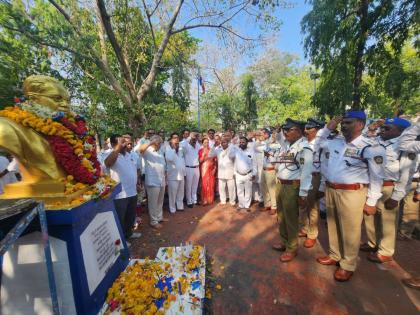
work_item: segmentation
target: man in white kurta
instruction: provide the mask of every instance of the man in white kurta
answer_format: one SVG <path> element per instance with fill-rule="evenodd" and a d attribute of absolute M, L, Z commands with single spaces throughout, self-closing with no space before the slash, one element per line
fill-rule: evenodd
<path fill-rule="evenodd" d="M 184 209 L 183 199 L 184 197 L 184 180 L 186 172 L 185 171 L 184 150 L 179 144 L 179 137 L 175 132 L 171 137 L 169 144 L 165 147 L 165 156 L 167 168 L 168 191 L 169 203 L 169 209 L 171 213 L 175 213 L 176 210 L 183 211 Z"/>
<path fill-rule="evenodd" d="M 220 146 L 214 147 L 211 150 L 209 156 L 212 157 L 217 156 L 218 168 L 218 184 L 220 199 L 222 205 L 226 204 L 227 199 L 226 192 L 226 188 L 228 192 L 229 202 L 233 207 L 236 203 L 236 190 L 234 178 L 234 156 L 229 154 L 233 149 L 233 145 L 229 145 L 229 142 L 227 138 L 222 138 Z"/>
<path fill-rule="evenodd" d="M 233 150 L 230 152 L 230 156 L 235 159 L 235 165 L 234 169 L 237 192 L 238 202 L 238 206 L 237 210 L 246 209 L 244 210 L 250 211 L 250 207 L 252 196 L 252 184 L 257 174 L 257 168 L 253 150 L 248 150 L 248 141 L 246 137 L 239 137 L 239 148 L 235 147 L 232 147 Z"/>
<path fill-rule="evenodd" d="M 162 227 L 161 222 L 167 222 L 168 220 L 163 217 L 163 205 L 166 181 L 165 176 L 165 172 L 166 168 L 165 159 L 160 151 L 160 147 L 162 143 L 162 140 L 160 136 L 152 136 L 149 143 L 145 144 L 140 147 L 140 152 L 143 156 L 145 163 L 145 182 L 148 199 L 148 208 L 150 219 L 150 225 L 155 228 L 158 229 Z"/>
<path fill-rule="evenodd" d="M 200 174 L 199 171 L 199 160 L 198 153 L 200 146 L 197 141 L 198 135 L 197 133 L 191 133 L 190 140 L 182 142 L 181 145 L 184 151 L 184 156 L 186 171 L 186 191 L 185 193 L 187 201 L 187 207 L 192 208 L 194 204 L 197 204 L 197 191 Z"/>

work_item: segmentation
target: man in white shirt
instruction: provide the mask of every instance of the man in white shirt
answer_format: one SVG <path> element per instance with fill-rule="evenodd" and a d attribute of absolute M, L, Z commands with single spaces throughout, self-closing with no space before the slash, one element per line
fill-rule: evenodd
<path fill-rule="evenodd" d="M 414 223 L 418 222 L 419 217 L 419 213 L 420 187 L 419 179 L 420 171 L 419 161 L 420 147 L 420 121 L 416 121 L 418 122 L 405 130 L 400 137 L 399 142 L 399 149 L 407 152 L 417 159 L 417 163 L 415 171 L 415 176 L 411 185 L 409 185 L 410 192 L 405 198 L 405 202 L 407 202 L 407 206 L 406 204 L 403 211 L 412 211 L 407 215 L 411 215 L 408 219 Z M 403 284 L 412 289 L 420 290 L 420 277 L 418 276 L 416 277 L 412 277 L 402 280 Z M 405 213 L 403 216 L 403 222 L 404 220 Z M 410 229 L 411 233 L 413 231 Z"/>
<path fill-rule="evenodd" d="M 143 156 L 145 163 L 145 182 L 148 200 L 148 210 L 150 218 L 150 225 L 154 228 L 158 229 L 162 228 L 161 222 L 168 222 L 169 220 L 163 217 L 163 205 L 166 181 L 165 175 L 166 167 L 165 159 L 160 150 L 162 140 L 160 136 L 155 135 L 150 138 L 150 142 L 142 145 L 140 148 L 140 152 Z"/>
<path fill-rule="evenodd" d="M 132 134 L 124 134 L 123 137 L 125 138 L 126 142 L 126 150 L 127 154 L 129 154 L 131 158 L 131 160 L 134 164 L 135 165 L 139 175 L 140 173 L 141 175 L 141 163 L 140 156 L 138 152 L 138 151 L 133 150 Z"/>
<path fill-rule="evenodd" d="M 255 178 L 257 174 L 257 168 L 253 150 L 248 149 L 248 139 L 243 136 L 239 138 L 239 148 L 233 146 L 231 151 L 229 154 L 231 158 L 235 159 L 234 169 L 237 192 L 238 202 L 238 206 L 237 210 L 239 211 L 242 209 L 247 210 L 249 213 L 252 199 L 252 185 Z"/>
<path fill-rule="evenodd" d="M 182 132 L 182 140 L 180 141 L 180 145 L 184 145 L 184 143 L 188 143 L 190 139 L 190 130 L 188 129 L 184 129 Z"/>
<path fill-rule="evenodd" d="M 115 196 L 114 202 L 121 226 L 126 238 L 134 237 L 132 238 L 140 237 L 141 233 L 133 233 L 133 226 L 135 222 L 137 199 L 137 186 L 139 174 L 137 174 L 137 169 L 131 158 L 131 155 L 126 152 L 126 139 L 118 135 L 113 134 L 110 139 L 112 150 L 104 160 L 105 166 L 109 169 L 111 178 L 121 183 L 121 192 Z"/>
<path fill-rule="evenodd" d="M 234 178 L 234 156 L 230 156 L 230 151 L 234 149 L 230 146 L 227 138 L 223 137 L 221 141 L 221 145 L 219 147 L 217 142 L 210 152 L 209 157 L 217 156 L 218 166 L 218 184 L 220 199 L 222 205 L 226 204 L 227 197 L 226 194 L 226 188 L 228 191 L 229 203 L 233 206 L 236 204 L 236 190 Z"/>
<path fill-rule="evenodd" d="M 261 169 L 260 190 L 263 197 L 263 206 L 260 211 L 271 211 L 269 212 L 272 216 L 277 214 L 277 203 L 276 199 L 277 183 L 276 176 L 275 165 L 271 162 L 275 155 L 277 155 L 280 149 L 280 145 L 271 139 L 271 130 L 265 127 L 262 132 L 261 140 L 256 142 L 255 151 L 262 155 L 262 162 L 259 166 Z"/>
<path fill-rule="evenodd" d="M 184 209 L 183 199 L 184 197 L 184 188 L 185 184 L 184 181 L 186 172 L 185 169 L 185 164 L 183 147 L 179 146 L 179 137 L 177 133 L 172 133 L 169 144 L 165 147 L 165 156 L 167 168 L 168 191 L 169 203 L 169 209 L 171 213 L 175 213 L 176 210 L 183 211 Z"/>
<path fill-rule="evenodd" d="M 309 146 L 313 151 L 312 181 L 312 187 L 309 192 L 307 199 L 308 201 L 306 209 L 302 209 L 301 214 L 303 226 L 299 233 L 299 237 L 307 237 L 303 245 L 307 248 L 312 248 L 316 243 L 318 235 L 319 202 L 319 188 L 321 181 L 321 157 L 322 151 L 319 147 L 319 137 L 317 137 L 317 132 L 325 126 L 324 122 L 310 117 L 306 123 L 304 133 Z"/>
<path fill-rule="evenodd" d="M 4 193 L 4 186 L 12 183 L 17 182 L 17 178 L 13 172 L 9 172 L 8 167 L 10 162 L 9 161 L 6 157 L 2 156 L 0 156 L 0 195 Z"/>
<path fill-rule="evenodd" d="M 285 124 L 282 128 L 287 144 L 277 161 L 277 178 L 281 183 L 281 187 L 277 198 L 279 230 L 281 243 L 273 245 L 274 249 L 285 252 L 280 256 L 280 262 L 288 262 L 296 258 L 298 247 L 299 215 L 299 209 L 306 207 L 308 193 L 311 187 L 313 153 L 306 140 L 303 136 L 304 122 L 293 120 L 288 118 Z"/>
<path fill-rule="evenodd" d="M 215 130 L 213 129 L 208 129 L 207 133 L 209 141 L 209 145 L 210 149 L 214 147 L 215 143 Z"/>
<path fill-rule="evenodd" d="M 410 171 L 414 171 L 415 163 L 415 156 L 411 156 L 408 152 L 398 150 L 399 142 L 399 137 L 404 129 L 411 125 L 407 120 L 399 118 L 388 118 L 380 128 L 378 142 L 386 149 L 386 159 L 384 162 L 384 167 L 385 177 L 383 182 L 382 195 L 376 206 L 377 212 L 371 216 L 365 215 L 364 218 L 368 243 L 361 245 L 360 250 L 370 252 L 367 257 L 371 262 L 382 263 L 391 261 L 395 251 L 396 229 L 399 201 L 402 200 L 407 193 L 410 176 Z"/>
<path fill-rule="evenodd" d="M 189 141 L 184 141 L 181 145 L 183 149 L 186 169 L 186 191 L 185 193 L 187 201 L 187 207 L 192 208 L 194 204 L 197 204 L 197 192 L 199 179 L 200 175 L 199 168 L 199 161 L 198 152 L 201 146 L 197 143 L 198 133 L 191 133 Z M 185 137 L 185 131 L 184 134 Z"/>
<path fill-rule="evenodd" d="M 364 137 L 362 131 L 366 122 L 366 114 L 362 111 L 348 111 L 342 119 L 332 119 L 325 128 L 319 131 L 318 135 L 322 138 L 321 145 L 325 159 L 326 168 L 321 168 L 322 172 L 320 191 L 325 191 L 329 242 L 329 255 L 317 258 L 317 262 L 324 265 L 340 266 L 334 273 L 334 279 L 341 282 L 349 280 L 356 269 L 361 236 L 361 226 L 364 214 L 371 215 L 375 214 L 377 201 L 381 198 L 384 174 L 385 149 L 373 139 Z M 338 136 L 331 140 L 327 140 L 331 130 L 335 130 L 340 121 L 342 136 Z"/>

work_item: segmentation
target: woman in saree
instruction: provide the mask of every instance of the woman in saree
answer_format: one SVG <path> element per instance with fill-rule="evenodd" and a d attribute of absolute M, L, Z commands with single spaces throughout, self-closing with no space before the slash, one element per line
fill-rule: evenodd
<path fill-rule="evenodd" d="M 212 204 L 214 202 L 215 188 L 217 169 L 217 163 L 215 157 L 209 157 L 210 147 L 208 138 L 204 138 L 201 149 L 199 151 L 200 170 L 201 182 L 201 203 L 204 207 L 204 205 Z"/>

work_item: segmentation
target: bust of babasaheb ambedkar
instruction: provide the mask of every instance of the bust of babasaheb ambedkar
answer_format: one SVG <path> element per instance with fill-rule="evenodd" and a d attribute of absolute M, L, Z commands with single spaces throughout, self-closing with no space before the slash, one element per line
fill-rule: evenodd
<path fill-rule="evenodd" d="M 23 188 L 28 190 L 28 185 L 33 188 L 34 192 L 39 190 L 39 186 L 48 186 L 57 192 L 63 189 L 62 185 L 54 186 L 59 183 L 59 179 L 66 176 L 64 170 L 58 165 L 48 142 L 45 138 L 32 129 L 21 125 L 4 117 L 0 117 L 0 148 L 4 149 L 16 157 L 19 162 L 24 180 L 15 189 Z M 58 111 L 69 112 L 69 94 L 61 83 L 57 80 L 51 77 L 40 75 L 32 75 L 25 80 L 23 84 L 23 91 L 30 104 L 33 103 L 40 105 L 53 112 Z"/>

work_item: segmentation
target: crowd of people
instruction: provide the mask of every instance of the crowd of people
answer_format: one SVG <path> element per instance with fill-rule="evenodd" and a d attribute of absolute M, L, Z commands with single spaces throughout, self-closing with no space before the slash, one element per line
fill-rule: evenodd
<path fill-rule="evenodd" d="M 260 211 L 277 217 L 279 229 L 279 242 L 272 245 L 273 249 L 281 252 L 280 262 L 290 262 L 298 255 L 298 237 L 304 237 L 303 247 L 312 248 L 317 242 L 320 210 L 326 209 L 329 249 L 327 256 L 316 258 L 319 264 L 336 267 L 332 275 L 338 281 L 349 281 L 356 269 L 359 250 L 369 252 L 368 259 L 375 263 L 385 263 L 393 260 L 397 238 L 410 239 L 419 220 L 419 179 L 420 123 L 399 117 L 380 119 L 367 125 L 364 111 L 347 111 L 343 116 L 335 118 L 327 123 L 313 117 L 304 122 L 288 118 L 280 128 L 265 128 L 250 132 L 236 134 L 234 130 L 220 132 L 210 129 L 205 133 L 192 132 L 186 128 L 181 133 L 173 132 L 166 138 L 164 130 L 147 129 L 143 137 L 134 140 L 132 134 L 112 135 L 107 139 L 105 146 L 98 155 L 104 171 L 121 184 L 121 190 L 115 197 L 115 207 L 126 238 L 141 237 L 140 233 L 135 231 L 137 205 L 146 197 L 150 227 L 161 229 L 170 216 L 189 208 L 213 204 L 218 196 L 220 204 L 235 207 L 237 211 L 249 212 L 253 201 L 258 202 Z M 403 281 L 410 288 L 420 289 L 420 278 L 411 278 Z M 168 215 L 164 216 L 163 208 L 166 192 L 168 197 Z M 361 244 L 362 227 L 366 230 L 367 242 Z"/>
<path fill-rule="evenodd" d="M 294 259 L 298 252 L 298 237 L 305 237 L 303 247 L 312 248 L 317 242 L 320 207 L 325 207 L 328 227 L 329 251 L 328 256 L 316 258 L 321 265 L 336 266 L 333 277 L 338 281 L 348 281 L 356 269 L 359 250 L 370 252 L 367 259 L 378 264 L 392 261 L 395 250 L 396 237 L 410 239 L 419 216 L 419 123 L 413 125 L 409 120 L 399 117 L 378 120 L 368 125 L 364 111 L 348 111 L 344 116 L 333 119 L 327 124 L 315 118 L 309 119 L 305 122 L 289 119 L 279 128 L 265 128 L 251 132 L 237 134 L 232 130 L 220 132 L 210 129 L 204 134 L 185 129 L 179 134 L 174 132 L 166 139 L 164 130 L 148 129 L 142 138 L 134 141 L 131 134 L 112 135 L 109 140 L 110 147 L 105 149 L 100 155 L 105 168 L 109 170 L 113 178 L 122 183 L 122 192 L 117 195 L 116 206 L 122 225 L 128 229 L 134 225 L 137 194 L 144 186 L 151 227 L 159 229 L 169 220 L 163 214 L 164 196 L 167 189 L 169 214 L 174 214 L 185 209 L 214 203 L 217 196 L 223 206 L 228 203 L 238 211 L 249 211 L 253 201 L 259 202 L 260 211 L 277 216 L 280 243 L 274 244 L 272 248 L 281 252 L 280 262 L 288 262 Z M 360 244 L 363 225 L 366 230 L 367 243 Z M 419 288 L 419 283 L 414 281 L 406 281 L 409 286 Z M 403 208 L 402 223 L 399 219 L 399 208 Z M 129 238 L 131 231 L 126 230 Z"/>

